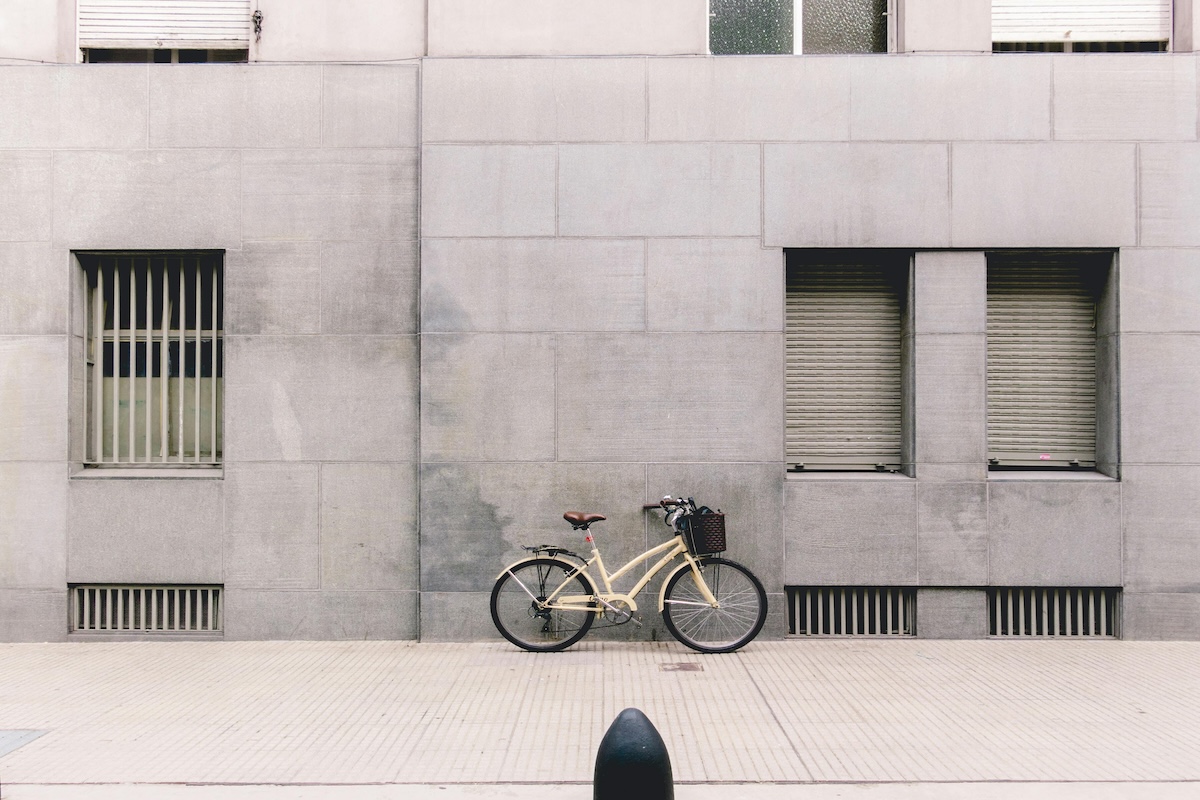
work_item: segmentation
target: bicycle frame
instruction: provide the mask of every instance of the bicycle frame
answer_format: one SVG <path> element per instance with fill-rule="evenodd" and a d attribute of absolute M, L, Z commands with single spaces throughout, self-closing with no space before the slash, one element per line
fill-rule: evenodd
<path fill-rule="evenodd" d="M 630 614 L 635 613 L 638 608 L 635 598 L 646 585 L 669 563 L 682 554 L 685 561 L 665 578 L 660 590 L 658 608 L 661 613 L 665 605 L 665 589 L 672 575 L 681 570 L 691 568 L 702 595 L 710 606 L 716 608 L 719 604 L 704 580 L 696 559 L 688 551 L 681 535 L 677 536 L 635 557 L 612 573 L 608 572 L 590 530 L 585 537 L 592 548 L 592 557 L 580 566 L 557 559 L 570 568 L 563 582 L 545 598 L 544 605 L 545 609 L 580 610 L 592 607 L 598 602 L 608 610 L 622 611 L 613 605 L 614 601 L 625 604 Z M 582 572 L 595 588 L 596 582 L 588 569 L 595 565 L 603 582 L 604 590 L 593 595 L 571 595 L 562 593 L 573 577 Z M 612 584 L 638 565 L 661 554 L 665 554 L 634 586 L 627 594 L 612 592 Z M 536 603 L 539 599 L 518 581 L 522 588 Z M 508 573 L 516 580 L 511 571 L 520 561 L 509 566 L 501 575 Z"/>

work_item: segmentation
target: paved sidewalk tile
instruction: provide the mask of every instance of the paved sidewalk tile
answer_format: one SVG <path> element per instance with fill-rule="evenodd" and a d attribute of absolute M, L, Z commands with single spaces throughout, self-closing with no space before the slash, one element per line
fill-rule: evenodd
<path fill-rule="evenodd" d="M 703 656 L 673 643 L 633 644 L 585 642 L 562 654 L 527 654 L 504 644 L 418 644 L 399 642 L 159 642 L 0 645 L 0 729 L 47 731 L 0 758 L 0 781 L 41 800 L 52 784 L 284 784 L 354 784 L 389 799 L 388 784 L 448 785 L 567 784 L 589 788 L 598 742 L 620 709 L 640 707 L 665 737 L 682 798 L 716 797 L 687 784 L 750 784 L 746 798 L 772 798 L 770 784 L 897 785 L 1093 782 L 1107 786 L 1200 781 L 1200 642 L 794 640 L 757 643 L 731 655 Z M 1196 783 L 1163 784 L 1195 790 Z"/>

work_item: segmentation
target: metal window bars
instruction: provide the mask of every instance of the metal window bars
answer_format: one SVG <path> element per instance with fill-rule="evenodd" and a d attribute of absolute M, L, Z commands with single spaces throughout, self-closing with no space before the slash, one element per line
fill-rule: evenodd
<path fill-rule="evenodd" d="M 223 441 L 221 410 L 223 402 L 223 297 L 221 253 L 208 252 L 118 254 L 79 254 L 87 279 L 87 448 L 85 462 L 90 465 L 218 465 L 221 461 Z"/>
<path fill-rule="evenodd" d="M 222 586 L 77 585 L 70 588 L 70 633 L 221 633 L 223 624 Z"/>
<path fill-rule="evenodd" d="M 1120 588 L 1041 587 L 1004 587 L 990 589 L 988 593 L 989 613 L 989 635 L 999 637 L 1116 637 L 1119 633 Z"/>
<path fill-rule="evenodd" d="M 791 634 L 810 636 L 914 636 L 916 617 L 916 589 L 893 587 L 787 587 L 789 603 L 789 629 Z"/>

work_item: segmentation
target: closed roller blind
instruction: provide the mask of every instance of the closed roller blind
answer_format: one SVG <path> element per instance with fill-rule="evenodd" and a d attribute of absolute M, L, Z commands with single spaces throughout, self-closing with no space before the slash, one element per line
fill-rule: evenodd
<path fill-rule="evenodd" d="M 850 263 L 789 263 L 786 308 L 786 449 L 789 466 L 810 469 L 898 469 L 901 465 L 901 290 L 903 274 L 897 265 Z"/>
<path fill-rule="evenodd" d="M 191 47 L 205 49 L 248 48 L 251 22 L 250 0 L 78 0 L 79 46 L 113 48 Z"/>
<path fill-rule="evenodd" d="M 1165 41 L 1171 37 L 1171 0 L 1039 0 L 992 0 L 992 38 L 994 42 L 1050 42 Z"/>
<path fill-rule="evenodd" d="M 987 419 L 989 460 L 1006 466 L 1094 466 L 1096 435 L 1096 279 L 1103 264 L 1098 255 L 1037 258 L 989 256 L 987 315 Z"/>

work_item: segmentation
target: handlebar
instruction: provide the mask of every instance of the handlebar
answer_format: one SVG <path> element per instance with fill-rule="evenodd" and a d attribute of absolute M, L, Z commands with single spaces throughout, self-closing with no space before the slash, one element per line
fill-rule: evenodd
<path fill-rule="evenodd" d="M 693 512 L 697 507 L 695 501 L 691 498 L 685 499 L 681 497 L 676 499 L 671 498 L 669 495 L 664 497 L 657 503 L 643 505 L 643 510 L 657 510 L 664 509 L 669 511 L 673 509 L 682 508 L 690 508 Z"/>

